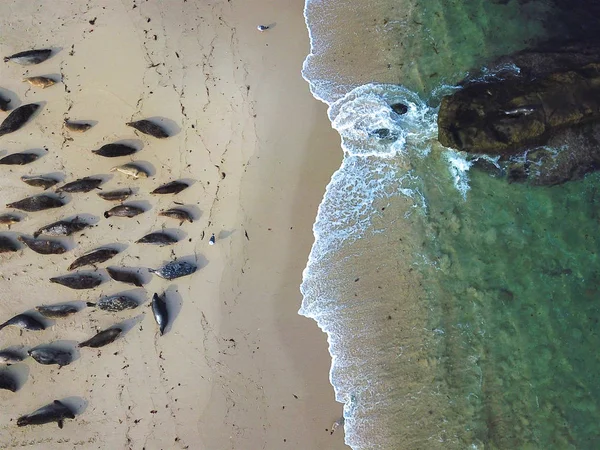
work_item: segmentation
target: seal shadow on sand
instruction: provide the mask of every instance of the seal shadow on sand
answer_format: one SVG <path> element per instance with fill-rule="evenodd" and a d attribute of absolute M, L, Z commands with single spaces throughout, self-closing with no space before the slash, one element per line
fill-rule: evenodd
<path fill-rule="evenodd" d="M 141 322 L 145 318 L 145 314 L 143 313 L 136 316 L 117 323 L 108 328 L 112 328 L 119 327 L 122 331 L 122 332 L 118 340 L 120 340 L 134 327 Z"/>
<path fill-rule="evenodd" d="M 218 240 L 222 240 L 227 238 L 229 237 L 237 231 L 237 230 L 233 229 L 235 230 L 224 230 L 220 231 L 217 237 Z"/>
<path fill-rule="evenodd" d="M 183 298 L 179 293 L 178 286 L 175 284 L 169 286 L 164 292 L 167 311 L 169 319 L 168 323 L 163 334 L 166 334 L 170 332 L 176 320 L 182 309 L 183 303 Z"/>
<path fill-rule="evenodd" d="M 15 381 L 16 387 L 16 391 L 19 391 L 26 383 L 29 376 L 30 370 L 29 366 L 24 363 L 15 363 L 17 364 L 7 365 L 1 368 L 0 369 L 0 373 L 7 376 Z"/>
<path fill-rule="evenodd" d="M 75 416 L 80 415 L 84 413 L 88 406 L 88 401 L 81 397 L 75 396 L 71 396 L 73 397 L 69 397 L 59 400 L 64 404 L 73 412 Z"/>

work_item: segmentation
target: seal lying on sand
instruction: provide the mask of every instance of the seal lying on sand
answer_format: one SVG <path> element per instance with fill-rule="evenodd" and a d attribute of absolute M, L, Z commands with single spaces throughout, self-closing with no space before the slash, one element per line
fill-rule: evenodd
<path fill-rule="evenodd" d="M 10 230 L 11 225 L 15 223 L 17 223 L 21 221 L 20 217 L 13 214 L 5 213 L 7 214 L 4 214 L 0 215 L 0 224 L 5 225 L 7 225 Z"/>
<path fill-rule="evenodd" d="M 66 184 L 58 188 L 55 192 L 58 193 L 66 192 L 69 193 L 86 193 L 90 191 L 99 187 L 103 182 L 103 180 L 99 178 L 86 177 Z"/>
<path fill-rule="evenodd" d="M 135 179 L 140 178 L 147 178 L 149 174 L 144 168 L 134 163 L 127 163 L 122 165 L 111 168 L 110 171 L 112 172 L 116 171 L 122 173 L 127 176 L 130 176 Z"/>
<path fill-rule="evenodd" d="M 102 283 L 103 279 L 95 275 L 87 274 L 75 274 L 71 275 L 66 275 L 55 277 L 50 278 L 51 282 L 62 285 L 69 288 L 78 290 L 85 289 L 90 289 L 94 288 L 98 286 Z"/>
<path fill-rule="evenodd" d="M 23 329 L 35 331 L 45 330 L 47 328 L 43 323 L 31 316 L 26 314 L 18 314 L 4 323 L 0 324 L 0 330 L 8 326 L 15 326 L 19 327 Z"/>
<path fill-rule="evenodd" d="M 57 208 L 63 206 L 64 204 L 62 200 L 56 197 L 51 196 L 44 194 L 30 197 L 11 203 L 5 205 L 7 206 L 5 207 L 21 210 L 28 212 L 33 212 L 45 210 L 53 208 Z"/>
<path fill-rule="evenodd" d="M 98 196 L 105 200 L 110 201 L 123 201 L 130 197 L 134 193 L 130 188 L 126 189 L 115 190 L 107 192 L 102 192 L 98 193 Z"/>
<path fill-rule="evenodd" d="M 5 364 L 14 364 L 20 362 L 24 360 L 26 356 L 24 353 L 10 349 L 5 349 L 0 351 L 0 363 Z"/>
<path fill-rule="evenodd" d="M 20 180 L 31 186 L 36 187 L 40 187 L 45 190 L 57 184 L 59 180 L 54 178 L 42 175 L 34 175 L 32 176 L 22 176 Z"/>
<path fill-rule="evenodd" d="M 39 76 L 35 76 L 33 77 L 28 77 L 23 79 L 22 81 L 24 82 L 28 82 L 31 86 L 40 88 L 44 89 L 53 85 L 57 83 L 54 79 L 47 77 Z"/>
<path fill-rule="evenodd" d="M 39 425 L 54 422 L 58 423 L 59 428 L 63 428 L 64 419 L 75 419 L 75 414 L 71 409 L 63 403 L 57 400 L 52 403 L 44 406 L 29 414 L 24 415 L 18 418 L 17 423 L 18 427 L 29 425 Z"/>
<path fill-rule="evenodd" d="M 18 382 L 14 374 L 6 371 L 0 371 L 0 389 L 8 390 L 15 393 L 18 389 Z"/>
<path fill-rule="evenodd" d="M 32 235 L 36 238 L 42 234 L 52 236 L 69 236 L 74 233 L 80 231 L 91 226 L 92 225 L 82 220 L 81 221 L 77 215 L 74 219 L 68 220 L 61 220 L 42 227 L 35 231 Z"/>
<path fill-rule="evenodd" d="M 169 318 L 165 296 L 165 293 L 161 296 L 155 293 L 152 300 L 152 309 L 154 317 L 159 327 L 160 334 L 163 335 L 165 329 L 169 322 Z"/>
<path fill-rule="evenodd" d="M 151 121 L 147 120 L 138 120 L 140 121 L 130 122 L 126 123 L 126 125 L 134 128 L 143 133 L 160 139 L 169 137 L 169 135 L 165 129 L 159 125 Z"/>
<path fill-rule="evenodd" d="M 66 252 L 67 248 L 62 244 L 60 242 L 43 239 L 37 239 L 29 238 L 22 235 L 18 237 L 19 241 L 24 243 L 28 247 L 32 250 L 39 254 L 47 255 L 50 254 L 62 254 Z"/>
<path fill-rule="evenodd" d="M 72 304 L 55 304 L 53 305 L 45 305 L 37 306 L 35 309 L 41 314 L 45 317 L 52 318 L 63 318 L 79 312 L 79 308 Z"/>
<path fill-rule="evenodd" d="M 23 105 L 13 110 L 4 120 L 0 126 L 0 136 L 17 131 L 19 129 L 24 126 L 27 122 L 39 108 L 41 105 L 33 103 L 29 104 Z"/>
<path fill-rule="evenodd" d="M 76 259 L 68 268 L 69 271 L 74 270 L 80 267 L 90 265 L 95 265 L 104 262 L 118 254 L 119 250 L 112 248 L 100 248 L 92 251 Z"/>
<path fill-rule="evenodd" d="M 5 165 L 23 165 L 28 164 L 35 161 L 41 156 L 35 153 L 25 152 L 21 153 L 15 153 L 4 157 L 0 159 L 0 164 Z"/>
<path fill-rule="evenodd" d="M 100 149 L 92 150 L 92 153 L 105 157 L 116 157 L 127 156 L 137 152 L 136 148 L 128 145 L 115 143 L 103 145 Z"/>
<path fill-rule="evenodd" d="M 65 119 L 64 124 L 65 128 L 72 132 L 78 132 L 82 133 L 88 131 L 93 125 L 89 123 L 83 122 L 74 122 L 67 119 Z"/>
<path fill-rule="evenodd" d="M 183 261 L 171 261 L 162 267 L 158 269 L 147 269 L 151 272 L 167 280 L 171 280 L 192 274 L 197 270 L 197 266 L 187 262 Z"/>
<path fill-rule="evenodd" d="M 129 309 L 134 309 L 139 306 L 139 302 L 131 297 L 126 295 L 120 294 L 107 297 L 100 299 L 97 303 L 87 302 L 87 307 L 96 307 L 102 310 L 112 312 L 117 312 Z"/>
<path fill-rule="evenodd" d="M 73 361 L 73 356 L 70 351 L 64 350 L 49 346 L 40 346 L 28 351 L 28 354 L 37 362 L 44 365 L 58 365 L 60 368 L 69 364 Z"/>
<path fill-rule="evenodd" d="M 118 327 L 113 327 L 108 329 L 107 329 L 100 332 L 88 340 L 78 344 L 78 347 L 85 347 L 98 348 L 109 344 L 115 341 L 121 334 L 123 330 Z"/>
<path fill-rule="evenodd" d="M 0 95 L 0 110 L 5 112 L 11 109 L 11 108 L 10 104 L 12 100 L 11 99 L 7 99 Z"/>
<path fill-rule="evenodd" d="M 172 236 L 169 234 L 162 232 L 154 232 L 144 236 L 135 242 L 138 243 L 143 243 L 159 245 L 161 246 L 166 245 L 170 245 L 179 242 L 177 238 Z"/>
<path fill-rule="evenodd" d="M 138 274 L 134 272 L 107 267 L 106 270 L 111 278 L 116 281 L 123 282 L 123 283 L 132 284 L 141 288 L 143 285 L 142 281 Z"/>
<path fill-rule="evenodd" d="M 145 212 L 144 210 L 136 206 L 130 205 L 121 204 L 112 208 L 104 213 L 104 217 L 108 218 L 112 216 L 121 217 L 126 217 L 131 218 L 136 216 Z"/>
<path fill-rule="evenodd" d="M 33 65 L 38 64 L 46 60 L 50 57 L 52 53 L 52 49 L 35 49 L 17 53 L 3 58 L 5 62 L 11 61 L 21 65 Z"/>
<path fill-rule="evenodd" d="M 185 210 L 178 208 L 173 208 L 159 212 L 159 216 L 169 217 L 176 219 L 180 221 L 180 225 L 182 225 L 184 221 L 193 222 L 193 219 L 189 213 Z"/>
<path fill-rule="evenodd" d="M 181 181 L 173 181 L 162 185 L 152 191 L 151 194 L 176 194 L 189 187 L 189 184 Z"/>
<path fill-rule="evenodd" d="M 19 248 L 18 244 L 16 244 L 13 240 L 8 237 L 4 236 L 0 236 L 0 253 L 16 252 Z"/>

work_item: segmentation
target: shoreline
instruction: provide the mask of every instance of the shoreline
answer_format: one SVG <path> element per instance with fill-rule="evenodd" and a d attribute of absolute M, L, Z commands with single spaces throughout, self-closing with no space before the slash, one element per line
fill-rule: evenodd
<path fill-rule="evenodd" d="M 107 205 L 93 193 L 73 195 L 68 205 L 48 213 L 32 213 L 10 231 L 29 234 L 41 225 L 83 212 L 100 218 L 94 228 L 70 241 L 74 248 L 66 254 L 42 258 L 26 249 L 1 259 L 2 293 L 9 300 L 0 309 L 5 318 L 41 304 L 71 300 L 94 301 L 99 297 L 129 290 L 127 286 L 110 281 L 91 291 L 68 291 L 45 280 L 64 272 L 67 263 L 86 251 L 114 240 L 126 249 L 108 266 L 152 267 L 176 257 L 193 259 L 202 268 L 194 275 L 167 283 L 154 276 L 138 295 L 147 300 L 139 309 L 114 315 L 85 310 L 41 332 L 3 331 L 4 344 L 30 347 L 57 339 L 77 342 L 117 322 L 137 319 L 125 336 L 104 349 L 80 352 L 79 359 L 61 369 L 24 360 L 29 379 L 18 393 L 0 391 L 2 447 L 65 448 L 255 448 L 346 448 L 341 428 L 332 437 L 327 430 L 341 416 L 342 405 L 336 402 L 327 376 L 331 362 L 324 335 L 313 322 L 297 314 L 301 301 L 299 287 L 312 242 L 312 225 L 327 182 L 342 160 L 338 134 L 330 127 L 323 105 L 313 98 L 299 71 L 309 50 L 301 3 L 264 1 L 251 5 L 183 3 L 165 10 L 158 0 L 125 6 L 114 0 L 105 0 L 87 10 L 63 3 L 44 8 L 10 2 L 2 6 L 6 38 L 0 48 L 6 54 L 42 46 L 56 46 L 56 55 L 38 66 L 3 65 L 4 85 L 22 102 L 45 101 L 44 111 L 21 131 L 4 137 L 1 144 L 10 151 L 47 146 L 48 154 L 33 165 L 16 168 L 2 180 L 4 203 L 38 192 L 16 183 L 17 175 L 57 171 L 65 173 L 65 181 L 99 173 L 111 174 L 110 167 L 130 160 L 109 161 L 89 157 L 89 149 L 121 139 L 135 139 L 144 143 L 138 157 L 152 168 L 149 179 L 132 181 L 112 174 L 103 189 L 137 187 L 135 199 L 150 210 L 136 219 L 101 219 Z M 59 430 L 54 425 L 16 428 L 15 418 L 53 400 L 67 397 L 80 401 L 82 413 Z M 122 126 L 127 120 L 156 116 L 167 118 L 175 136 L 160 142 Z M 159 337 L 147 298 L 166 290 L 174 318 L 171 330 Z M 137 237 L 164 225 L 184 238 L 172 247 L 147 248 L 132 243 Z M 197 220 L 179 227 L 156 217 L 157 211 L 172 206 L 173 200 L 193 206 Z M 173 179 L 190 179 L 193 186 L 172 198 L 148 197 L 151 188 Z M 25 74 L 58 74 L 64 83 L 42 90 L 28 90 L 19 79 Z M 57 128 L 64 118 L 98 120 L 98 124 L 85 134 L 69 137 Z M 257 32 L 256 25 L 265 22 L 276 24 L 266 33 Z M 217 236 L 216 246 L 207 245 L 212 232 Z"/>

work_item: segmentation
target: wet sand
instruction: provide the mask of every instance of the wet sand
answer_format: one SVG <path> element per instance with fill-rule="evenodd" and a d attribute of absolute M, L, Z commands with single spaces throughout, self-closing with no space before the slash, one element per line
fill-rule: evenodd
<path fill-rule="evenodd" d="M 39 365 L 30 358 L 18 367 L 29 379 L 17 393 L 0 390 L 0 447 L 49 449 L 78 448 L 194 448 L 205 449 L 274 448 L 345 449 L 341 429 L 331 436 L 327 430 L 342 413 L 328 382 L 329 359 L 325 338 L 313 322 L 296 314 L 301 299 L 298 288 L 313 238 L 311 227 L 326 184 L 341 158 L 339 139 L 327 121 L 324 106 L 312 98 L 299 71 L 309 47 L 302 15 L 302 2 L 261 1 L 239 6 L 224 1 L 216 3 L 151 1 L 126 3 L 104 0 L 91 7 L 60 2 L 41 7 L 12 1 L 1 4 L 3 35 L 0 47 L 3 56 L 30 48 L 53 47 L 54 57 L 35 67 L 1 63 L 2 93 L 12 98 L 15 105 L 41 101 L 44 109 L 23 129 L 0 138 L 1 149 L 8 153 L 36 148 L 46 155 L 30 165 L 3 168 L 0 199 L 4 204 L 40 192 L 18 180 L 23 174 L 60 173 L 66 182 L 90 175 L 103 175 L 103 190 L 132 187 L 136 193 L 130 200 L 148 211 L 134 218 L 104 218 L 102 213 L 111 206 L 94 193 L 69 195 L 66 207 L 29 214 L 9 231 L 30 234 L 37 228 L 61 218 L 84 214 L 97 225 L 64 241 L 72 249 L 63 255 L 41 256 L 26 248 L 0 258 L 0 316 L 7 318 L 40 304 L 68 301 L 94 301 L 108 294 L 129 292 L 145 303 L 135 310 L 108 314 L 89 307 L 41 332 L 2 329 L 2 346 L 32 346 L 60 339 L 69 347 L 116 323 L 125 323 L 127 331 L 121 339 L 101 349 L 80 349 L 75 362 L 62 368 Z M 82 253 L 111 243 L 123 251 L 103 266 L 156 267 L 176 257 L 198 264 L 199 272 L 170 282 L 150 275 L 143 289 L 107 280 L 96 289 L 76 292 L 49 282 L 50 277 L 67 273 L 67 266 Z M 55 399 L 68 398 L 81 414 L 61 430 L 54 425 L 17 428 L 15 418 Z M 152 293 L 166 291 L 173 323 L 160 337 L 149 306 Z M 160 118 L 173 136 L 162 141 L 136 132 L 123 123 L 147 117 Z M 142 150 L 130 157 L 102 158 L 90 150 L 120 140 L 130 140 Z M 159 247 L 134 244 L 142 235 L 165 228 L 182 239 L 173 246 Z M 110 170 L 114 165 L 140 160 L 151 173 L 147 179 L 131 180 Z M 182 202 L 194 214 L 195 222 L 182 224 L 157 215 L 158 211 L 175 205 Z M 180 178 L 192 185 L 178 195 L 153 196 L 148 193 L 160 184 Z M 64 118 L 98 121 L 86 134 L 67 133 L 61 126 Z M 28 87 L 22 77 L 47 74 L 63 81 L 43 90 Z M 263 34 L 255 29 L 260 23 L 275 25 Z M 208 240 L 214 232 L 217 244 L 209 247 Z"/>

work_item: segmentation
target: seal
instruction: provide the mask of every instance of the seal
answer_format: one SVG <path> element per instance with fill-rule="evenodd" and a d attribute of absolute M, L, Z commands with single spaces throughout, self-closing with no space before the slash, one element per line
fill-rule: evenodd
<path fill-rule="evenodd" d="M 56 208 L 63 206 L 64 204 L 62 200 L 56 197 L 51 196 L 44 194 L 30 197 L 11 203 L 5 205 L 7 206 L 5 207 L 21 210 L 28 212 L 33 212 Z"/>
<path fill-rule="evenodd" d="M 172 208 L 170 209 L 161 211 L 158 215 L 161 216 L 172 218 L 176 219 L 180 221 L 180 226 L 186 221 L 193 223 L 193 220 L 190 214 L 186 211 L 182 209 L 176 208 Z"/>
<path fill-rule="evenodd" d="M 52 318 L 62 318 L 67 317 L 78 312 L 79 308 L 72 304 L 55 304 L 51 305 L 45 305 L 37 306 L 35 309 L 41 314 L 45 317 Z"/>
<path fill-rule="evenodd" d="M 68 270 L 71 271 L 83 266 L 91 265 L 93 266 L 100 263 L 104 262 L 118 254 L 119 250 L 111 248 L 100 248 L 92 251 L 78 258 L 70 265 L 69 264 Z"/>
<path fill-rule="evenodd" d="M 39 104 L 32 103 L 32 104 L 23 105 L 13 110 L 4 120 L 0 126 L 0 136 L 14 132 L 23 127 L 40 107 Z"/>
<path fill-rule="evenodd" d="M 138 308 L 139 304 L 134 298 L 122 294 L 101 298 L 97 303 L 87 302 L 87 307 L 96 307 L 102 310 L 112 312 L 117 312 L 129 309 L 133 309 Z"/>
<path fill-rule="evenodd" d="M 54 178 L 42 175 L 35 175 L 33 176 L 22 176 L 20 180 L 31 186 L 36 187 L 40 187 L 45 190 L 57 184 L 59 180 Z"/>
<path fill-rule="evenodd" d="M 108 218 L 112 216 L 121 217 L 127 217 L 129 218 L 134 217 L 145 212 L 144 210 L 138 207 L 130 205 L 121 204 L 112 208 L 104 213 L 104 217 Z"/>
<path fill-rule="evenodd" d="M 28 351 L 28 354 L 37 362 L 43 365 L 58 365 L 60 368 L 69 364 L 73 361 L 73 356 L 71 352 L 50 346 L 40 346 Z"/>
<path fill-rule="evenodd" d="M 15 375 L 5 370 L 0 371 L 0 389 L 8 390 L 15 393 L 18 389 L 18 381 Z"/>
<path fill-rule="evenodd" d="M 4 157 L 0 159 L 0 164 L 5 165 L 23 165 L 31 163 L 39 159 L 40 155 L 35 153 L 25 152 L 20 153 L 15 153 Z"/>
<path fill-rule="evenodd" d="M 155 274 L 162 278 L 167 280 L 171 280 L 192 274 L 197 270 L 197 266 L 187 262 L 183 261 L 179 261 L 175 260 L 168 263 L 162 267 L 158 269 L 148 269 L 150 272 Z"/>
<path fill-rule="evenodd" d="M 59 242 L 43 239 L 37 239 L 29 238 L 22 235 L 18 236 L 18 240 L 23 243 L 32 250 L 37 253 L 45 255 L 52 254 L 61 254 L 66 253 L 67 249 L 64 245 Z"/>
<path fill-rule="evenodd" d="M 85 177 L 66 184 L 58 188 L 55 192 L 58 193 L 66 192 L 69 193 L 86 193 L 90 191 L 99 187 L 103 183 L 103 179 L 89 177 Z"/>
<path fill-rule="evenodd" d="M 8 229 L 10 229 L 12 224 L 13 224 L 21 222 L 21 218 L 18 216 L 13 214 L 7 213 L 5 214 L 1 214 L 0 217 L 0 224 L 5 225 L 7 225 Z"/>
<path fill-rule="evenodd" d="M 166 327 L 169 321 L 169 316 L 165 296 L 164 292 L 162 296 L 160 296 L 156 293 L 154 293 L 152 301 L 152 309 L 155 320 L 159 327 L 160 334 L 163 335 Z"/>
<path fill-rule="evenodd" d="M 84 230 L 84 229 L 93 226 L 85 221 L 80 220 L 77 215 L 74 219 L 68 220 L 61 220 L 42 227 L 35 231 L 33 235 L 36 239 L 39 235 L 60 236 L 69 236 L 74 233 Z"/>
<path fill-rule="evenodd" d="M 65 129 L 66 127 L 68 131 L 75 132 L 82 133 L 88 131 L 93 125 L 89 123 L 83 122 L 76 122 L 65 119 L 64 123 Z"/>
<path fill-rule="evenodd" d="M 50 57 L 52 53 L 52 49 L 33 49 L 13 54 L 4 58 L 4 62 L 14 62 L 21 65 L 33 65 L 38 64 L 46 60 Z"/>
<path fill-rule="evenodd" d="M 112 190 L 114 191 L 102 192 L 98 193 L 98 196 L 103 199 L 109 201 L 123 201 L 130 197 L 134 193 L 129 187 L 128 189 Z"/>
<path fill-rule="evenodd" d="M 20 362 L 24 360 L 26 356 L 22 353 L 11 349 L 0 350 L 0 363 L 9 365 L 14 364 Z"/>
<path fill-rule="evenodd" d="M 50 278 L 51 282 L 62 285 L 69 288 L 77 290 L 87 289 L 91 289 L 96 287 L 102 283 L 102 278 L 94 275 L 88 274 L 73 274 L 71 275 L 66 275 L 55 277 Z"/>
<path fill-rule="evenodd" d="M 0 95 L 0 110 L 5 112 L 10 110 L 11 109 L 10 102 L 11 104 L 11 99 L 7 99 Z"/>
<path fill-rule="evenodd" d="M 179 241 L 174 237 L 169 234 L 162 232 L 154 232 L 144 236 L 135 242 L 138 243 L 142 243 L 153 244 L 162 246 L 167 245 L 171 245 Z"/>
<path fill-rule="evenodd" d="M 19 427 L 30 425 L 39 425 L 49 423 L 56 422 L 61 430 L 64 424 L 64 419 L 74 419 L 76 414 L 66 405 L 58 400 L 56 400 L 52 403 L 44 406 L 29 414 L 24 415 L 18 418 L 17 423 Z"/>
<path fill-rule="evenodd" d="M 137 148 L 124 144 L 113 143 L 104 145 L 99 149 L 93 151 L 92 149 L 92 153 L 105 157 L 116 157 L 127 156 L 137 152 Z"/>
<path fill-rule="evenodd" d="M 46 329 L 46 325 L 35 318 L 29 315 L 25 314 L 18 314 L 4 323 L 0 324 L 0 330 L 8 326 L 15 326 L 19 327 L 23 329 L 35 331 L 44 330 Z"/>
<path fill-rule="evenodd" d="M 118 269 L 110 268 L 112 267 L 107 267 L 106 270 L 111 278 L 116 281 L 123 282 L 123 283 L 132 284 L 139 287 L 143 287 L 142 281 L 137 273 Z"/>
<path fill-rule="evenodd" d="M 127 176 L 129 176 L 135 179 L 140 178 L 147 178 L 149 175 L 145 169 L 138 165 L 134 163 L 128 163 L 118 166 L 116 166 L 110 169 L 111 172 L 116 171 L 122 173 Z"/>
<path fill-rule="evenodd" d="M 189 184 L 185 183 L 181 181 L 174 181 L 167 183 L 160 186 L 151 192 L 151 194 L 176 194 L 189 187 Z"/>
<path fill-rule="evenodd" d="M 149 120 L 145 119 L 141 120 L 132 122 L 127 122 L 126 125 L 132 127 L 141 132 L 148 135 L 161 139 L 169 137 L 169 135 L 165 129 L 159 125 Z"/>
<path fill-rule="evenodd" d="M 32 77 L 28 77 L 23 79 L 22 82 L 28 82 L 31 86 L 44 89 L 53 85 L 57 83 L 55 80 L 51 78 L 42 76 L 36 76 Z"/>
<path fill-rule="evenodd" d="M 102 347 L 111 343 L 115 341 L 121 334 L 123 330 L 118 327 L 112 327 L 98 333 L 94 336 L 88 340 L 78 344 L 79 348 L 86 347 L 97 348 Z"/>
<path fill-rule="evenodd" d="M 11 239 L 5 236 L 0 236 L 0 253 L 4 253 L 13 252 L 19 250 L 19 246 Z"/>

